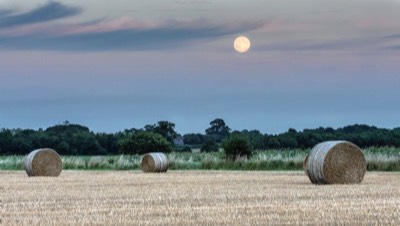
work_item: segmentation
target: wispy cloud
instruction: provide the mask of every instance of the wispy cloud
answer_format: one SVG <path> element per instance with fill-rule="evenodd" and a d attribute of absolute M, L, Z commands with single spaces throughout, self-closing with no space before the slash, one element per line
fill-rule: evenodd
<path fill-rule="evenodd" d="M 0 49 L 58 50 L 69 51 L 96 51 L 119 50 L 146 50 L 176 48 L 200 40 L 212 40 L 219 37 L 232 34 L 240 33 L 257 29 L 263 26 L 265 22 L 259 21 L 227 22 L 215 23 L 204 19 L 187 21 L 178 20 L 158 21 L 141 21 L 124 17 L 111 20 L 100 19 L 95 21 L 75 24 L 58 23 L 57 25 L 52 23 L 38 24 L 40 22 L 48 22 L 65 17 L 72 16 L 81 13 L 81 9 L 66 6 L 60 3 L 51 2 L 46 5 L 28 12 L 21 14 L 16 14 L 6 11 L 0 12 Z"/>
<path fill-rule="evenodd" d="M 0 48 L 5 49 L 57 50 L 72 51 L 91 51 L 114 50 L 142 50 L 165 49 L 174 48 L 187 45 L 191 42 L 201 40 L 212 40 L 218 37 L 227 35 L 240 33 L 259 28 L 264 23 L 260 22 L 247 22 L 231 24 L 215 24 L 208 22 L 200 22 L 196 21 L 190 22 L 166 22 L 159 26 L 148 28 L 131 28 L 109 29 L 98 27 L 98 30 L 90 30 L 87 32 L 75 32 L 80 28 L 76 28 L 73 33 L 66 33 L 64 32 L 58 33 L 53 30 L 59 31 L 59 27 L 54 29 L 49 29 L 45 32 L 38 32 L 15 36 L 0 36 Z"/>
<path fill-rule="evenodd" d="M 63 18 L 75 15 L 80 13 L 81 9 L 74 7 L 70 7 L 60 3 L 51 1 L 46 4 L 26 13 L 19 13 L 19 14 L 14 11 L 10 10 L 6 10 L 0 11 L 0 28 L 7 28 L 24 25 L 45 22 Z"/>
<path fill-rule="evenodd" d="M 359 50 L 362 51 L 377 50 L 381 50 L 385 42 L 384 38 L 377 36 L 370 36 L 366 37 L 362 37 L 346 38 L 327 41 L 315 40 L 296 40 L 276 43 L 260 46 L 256 50 L 263 51 L 355 51 Z"/>
<path fill-rule="evenodd" d="M 392 49 L 387 46 L 393 46 L 392 50 L 398 50 L 398 44 L 400 44 L 400 35 L 395 34 L 389 35 L 384 34 L 391 34 L 396 27 L 400 24 L 383 18 L 377 19 L 368 17 L 359 18 L 346 20 L 346 24 L 338 26 L 335 20 L 329 19 L 325 21 L 321 18 L 322 24 L 309 22 L 308 24 L 303 21 L 297 22 L 288 22 L 277 20 L 273 23 L 269 23 L 263 27 L 266 31 L 283 39 L 276 38 L 272 39 L 252 49 L 256 51 L 344 51 L 373 52 Z"/>
<path fill-rule="evenodd" d="M 384 36 L 383 39 L 385 39 L 389 44 L 384 47 L 385 50 L 393 50 L 397 51 L 400 50 L 400 34 L 392 34 L 390 35 Z"/>
<path fill-rule="evenodd" d="M 400 39 L 400 34 L 393 34 L 385 36 L 384 37 L 384 38 L 389 39 Z"/>
<path fill-rule="evenodd" d="M 176 0 L 175 3 L 175 4 L 182 5 L 199 5 L 208 4 L 212 4 L 211 1 L 205 0 Z"/>

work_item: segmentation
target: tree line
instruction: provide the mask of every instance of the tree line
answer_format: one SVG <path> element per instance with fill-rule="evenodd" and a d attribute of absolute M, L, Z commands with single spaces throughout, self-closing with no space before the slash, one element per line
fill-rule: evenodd
<path fill-rule="evenodd" d="M 249 143 L 253 150 L 280 149 L 307 149 L 322 141 L 333 140 L 346 140 L 354 143 L 362 148 L 387 146 L 400 147 L 400 127 L 392 129 L 379 128 L 372 126 L 355 124 L 335 129 L 328 127 L 322 127 L 297 131 L 291 128 L 286 132 L 278 134 L 264 134 L 257 130 L 232 131 L 223 119 L 217 118 L 210 122 L 209 127 L 205 129 L 205 133 L 190 133 L 182 135 L 175 131 L 175 124 L 168 121 L 160 121 L 155 124 L 151 124 L 139 129 L 133 128 L 114 133 L 95 133 L 85 126 L 77 124 L 72 124 L 67 121 L 61 124 L 55 125 L 45 129 L 12 129 L 4 128 L 0 130 L 0 155 L 24 155 L 35 149 L 45 147 L 52 148 L 62 155 L 103 155 L 126 154 L 141 154 L 153 151 L 190 151 L 194 147 L 206 152 L 217 151 L 229 137 L 239 137 Z"/>

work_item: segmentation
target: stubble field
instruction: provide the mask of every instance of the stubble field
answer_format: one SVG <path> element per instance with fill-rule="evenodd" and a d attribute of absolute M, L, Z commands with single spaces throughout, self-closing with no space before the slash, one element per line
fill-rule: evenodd
<path fill-rule="evenodd" d="M 324 225 L 329 224 L 352 225 L 398 225 L 400 221 L 400 173 L 367 173 L 362 183 L 355 185 L 326 185 L 320 186 L 312 185 L 303 172 L 231 171 L 170 171 L 164 174 L 147 174 L 137 171 L 65 171 L 57 178 L 34 177 L 29 178 L 24 171 L 0 171 L 1 224 L 6 225 L 304 225 Z"/>

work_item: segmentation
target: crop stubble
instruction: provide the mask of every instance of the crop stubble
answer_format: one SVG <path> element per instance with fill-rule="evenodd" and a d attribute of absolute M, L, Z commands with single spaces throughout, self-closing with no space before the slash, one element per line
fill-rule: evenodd
<path fill-rule="evenodd" d="M 400 221 L 400 173 L 367 173 L 362 183 L 353 185 L 312 185 L 303 172 L 261 172 L 229 171 L 171 171 L 166 174 L 147 174 L 136 171 L 64 171 L 58 178 L 28 177 L 21 171 L 0 171 L 1 222 L 6 225 L 66 225 L 70 224 L 93 225 L 241 225 L 307 224 L 311 225 L 332 224 L 374 224 L 397 225 Z"/>

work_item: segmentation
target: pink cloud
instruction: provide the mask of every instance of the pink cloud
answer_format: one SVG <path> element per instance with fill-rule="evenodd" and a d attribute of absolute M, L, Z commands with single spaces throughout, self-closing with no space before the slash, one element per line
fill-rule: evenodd
<path fill-rule="evenodd" d="M 137 20 L 127 17 L 122 17 L 107 21 L 105 20 L 97 23 L 81 24 L 69 25 L 64 28 L 62 32 L 64 34 L 68 34 L 91 33 L 98 33 L 115 31 L 122 30 L 135 29 L 142 30 L 153 29 L 162 26 L 162 23 L 154 21 L 143 21 Z"/>
<path fill-rule="evenodd" d="M 216 24 L 204 19 L 190 20 L 144 21 L 139 20 L 128 17 L 120 17 L 110 20 L 102 20 L 84 23 L 69 24 L 55 23 L 48 22 L 44 23 L 27 25 L 9 28 L 4 29 L 0 31 L 0 35 L 11 36 L 20 36 L 33 34 L 58 36 L 59 35 L 72 35 L 90 33 L 102 33 L 127 30 L 141 30 L 143 31 L 162 28 L 171 28 L 176 29 L 190 27 L 205 28 L 210 27 L 223 26 L 228 29 L 236 29 L 240 27 L 253 27 L 255 26 L 261 28 L 264 26 L 264 22 L 257 22 L 245 21 L 232 23 L 228 22 L 224 23 Z"/>
<path fill-rule="evenodd" d="M 48 22 L 47 23 L 33 24 L 9 28 L 0 30 L 0 35 L 15 36 L 42 33 L 64 35 L 69 34 L 92 33 L 98 33 L 115 31 L 122 30 L 134 29 L 143 30 L 152 29 L 163 26 L 163 22 L 153 21 L 146 21 L 135 20 L 131 18 L 125 17 L 121 17 L 111 20 L 102 20 L 98 22 L 73 24 L 56 24 Z"/>
<path fill-rule="evenodd" d="M 361 28 L 388 28 L 397 27 L 400 25 L 398 21 L 394 20 L 390 20 L 386 18 L 374 18 L 370 17 L 372 18 L 363 18 L 359 19 L 354 22 L 355 25 Z"/>

